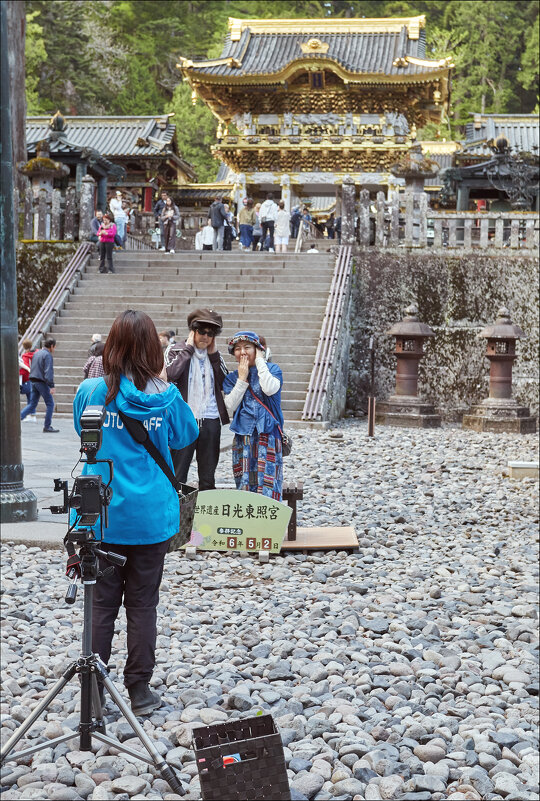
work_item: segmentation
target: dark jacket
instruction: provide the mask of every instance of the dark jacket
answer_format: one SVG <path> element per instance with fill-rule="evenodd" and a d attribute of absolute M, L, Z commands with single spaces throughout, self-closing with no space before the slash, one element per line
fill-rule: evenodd
<path fill-rule="evenodd" d="M 91 231 L 93 235 L 97 236 L 99 229 L 101 225 L 101 220 L 100 220 L 96 217 L 94 217 L 91 222 Z"/>
<path fill-rule="evenodd" d="M 211 223 L 214 228 L 218 228 L 224 225 L 227 220 L 227 214 L 224 207 L 223 203 L 218 201 L 214 201 L 211 205 L 209 209 L 209 216 L 211 220 Z"/>
<path fill-rule="evenodd" d="M 165 201 L 160 197 L 155 204 L 153 210 L 154 216 L 156 221 L 158 221 L 165 205 Z"/>
<path fill-rule="evenodd" d="M 188 393 L 189 370 L 194 347 L 185 342 L 181 344 L 176 344 L 167 351 L 167 378 L 177 386 L 183 398 L 187 403 Z M 208 355 L 214 374 L 214 384 L 216 400 L 221 421 L 224 426 L 229 423 L 230 419 L 226 409 L 222 393 L 223 381 L 228 371 L 218 351 Z"/>
<path fill-rule="evenodd" d="M 46 348 L 42 348 L 35 353 L 32 360 L 29 378 L 30 381 L 44 381 L 50 388 L 54 387 L 53 357 L 50 351 Z"/>

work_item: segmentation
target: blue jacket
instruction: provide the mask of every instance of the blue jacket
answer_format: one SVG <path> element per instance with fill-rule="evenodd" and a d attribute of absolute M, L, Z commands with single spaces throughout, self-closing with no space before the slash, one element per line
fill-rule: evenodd
<path fill-rule="evenodd" d="M 180 449 L 192 443 L 198 437 L 198 427 L 193 414 L 175 386 L 171 384 L 162 393 L 146 394 L 138 390 L 132 382 L 122 375 L 118 396 L 106 406 L 107 414 L 103 428 L 103 443 L 96 457 L 114 460 L 113 494 L 109 509 L 109 525 L 104 531 L 104 541 L 111 543 L 132 545 L 157 543 L 168 539 L 179 530 L 179 502 L 177 493 L 166 476 L 142 445 L 135 442 L 119 418 L 118 410 L 135 419 L 142 420 L 149 433 L 150 438 L 160 450 L 174 473 L 169 448 Z M 107 389 L 103 377 L 84 380 L 79 387 L 73 405 L 75 431 L 80 434 L 80 415 L 87 405 L 104 405 Z M 105 483 L 108 479 L 108 464 L 84 465 L 83 474 L 101 474 Z"/>
<path fill-rule="evenodd" d="M 280 380 L 280 389 L 274 395 L 268 396 L 264 394 L 260 386 L 256 365 L 249 369 L 248 382 L 253 391 L 271 411 L 275 418 L 254 398 L 248 388 L 245 393 L 242 401 L 235 411 L 230 427 L 231 431 L 242 436 L 253 434 L 255 428 L 260 433 L 279 435 L 276 423 L 276 418 L 282 430 L 284 425 L 281 407 L 281 389 L 283 382 L 281 367 L 270 361 L 267 365 L 271 374 Z M 225 375 L 223 386 L 223 391 L 225 395 L 229 394 L 238 380 L 238 369 Z"/>
<path fill-rule="evenodd" d="M 50 388 L 54 387 L 53 357 L 49 349 L 43 348 L 35 353 L 31 363 L 29 378 L 30 381 L 44 381 Z"/>

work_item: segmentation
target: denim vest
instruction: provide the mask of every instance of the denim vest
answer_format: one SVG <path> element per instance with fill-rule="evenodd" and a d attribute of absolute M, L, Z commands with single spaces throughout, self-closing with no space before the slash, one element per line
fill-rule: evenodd
<path fill-rule="evenodd" d="M 248 388 L 245 393 L 242 401 L 235 411 L 230 427 L 231 431 L 242 436 L 252 435 L 256 429 L 260 433 L 279 435 L 277 424 L 283 429 L 283 417 L 281 409 L 281 388 L 283 383 L 282 372 L 277 364 L 271 362 L 267 365 L 271 374 L 280 380 L 280 389 L 272 396 L 265 395 L 260 386 L 257 368 L 253 366 L 249 370 L 248 378 L 249 386 L 255 394 L 271 411 L 274 417 L 255 399 Z M 224 393 L 228 394 L 234 387 L 238 378 L 237 370 L 225 376 L 223 387 Z"/>

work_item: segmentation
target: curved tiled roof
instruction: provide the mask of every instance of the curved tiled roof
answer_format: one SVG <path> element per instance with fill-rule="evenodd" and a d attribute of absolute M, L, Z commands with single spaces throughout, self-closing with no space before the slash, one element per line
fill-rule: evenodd
<path fill-rule="evenodd" d="M 373 75 L 404 76 L 425 75 L 449 66 L 443 62 L 425 60 L 425 31 L 420 29 L 418 38 L 410 38 L 407 26 L 403 25 L 399 31 L 334 33 L 330 32 L 289 33 L 263 32 L 254 33 L 246 27 L 236 41 L 228 34 L 221 57 L 214 60 L 199 62 L 186 62 L 180 66 L 192 74 L 228 78 L 278 74 L 294 61 L 307 59 L 316 61 L 336 63 L 349 73 Z M 312 39 L 316 39 L 328 47 L 320 48 L 320 52 L 310 52 L 308 48 L 301 49 Z M 421 61 L 421 65 L 407 61 L 407 57 Z"/>
<path fill-rule="evenodd" d="M 164 128 L 160 126 L 160 117 L 78 117 L 65 117 L 66 126 L 65 138 L 49 139 L 51 153 L 69 152 L 66 142 L 95 149 L 104 157 L 131 157 L 154 156 L 173 152 L 173 139 L 176 126 L 163 118 Z M 26 138 L 28 143 L 34 143 L 47 138 L 51 132 L 49 126 L 50 117 L 27 117 Z"/>
<path fill-rule="evenodd" d="M 502 136 L 506 138 L 512 150 L 537 153 L 540 146 L 540 132 L 539 117 L 534 114 L 476 114 L 474 122 L 466 123 L 466 138 L 463 144 L 463 151 L 465 155 L 486 156 L 492 157 L 493 153 L 488 143 Z"/>

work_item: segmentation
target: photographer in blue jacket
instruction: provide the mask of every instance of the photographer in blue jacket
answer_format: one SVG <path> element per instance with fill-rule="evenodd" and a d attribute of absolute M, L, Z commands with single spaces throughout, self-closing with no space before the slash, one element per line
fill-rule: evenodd
<path fill-rule="evenodd" d="M 106 665 L 109 661 L 115 623 L 122 601 L 125 607 L 127 623 L 127 658 L 124 670 L 124 682 L 129 694 L 133 713 L 140 715 L 147 714 L 161 705 L 160 697 L 149 689 L 149 684 L 155 664 L 157 606 L 165 556 L 169 540 L 179 529 L 179 503 L 178 494 L 165 474 L 143 446 L 135 441 L 122 423 L 119 413 L 143 422 L 150 438 L 173 470 L 169 448 L 180 449 L 192 443 L 198 436 L 198 427 L 192 412 L 175 386 L 166 382 L 162 347 L 154 323 L 144 312 L 127 310 L 116 318 L 108 335 L 103 355 L 104 377 L 84 380 L 79 387 L 73 405 L 75 430 L 80 434 L 80 415 L 88 405 L 105 405 L 107 414 L 103 427 L 103 441 L 97 458 L 114 460 L 114 470 L 108 527 L 104 529 L 103 550 L 110 550 L 128 557 L 126 564 L 101 577 L 95 587 L 93 601 L 92 647 Z M 103 464 L 96 464 L 83 467 L 83 474 L 102 474 L 108 470 Z M 100 570 L 109 566 L 100 559 Z"/>

